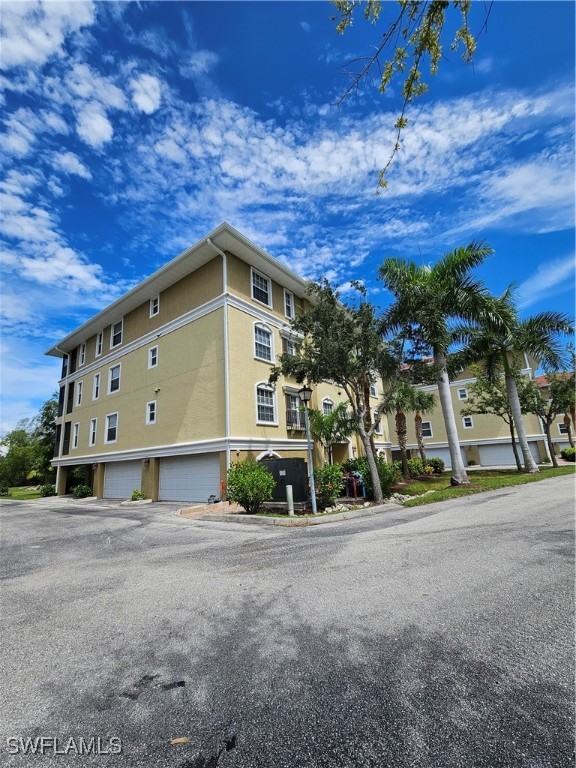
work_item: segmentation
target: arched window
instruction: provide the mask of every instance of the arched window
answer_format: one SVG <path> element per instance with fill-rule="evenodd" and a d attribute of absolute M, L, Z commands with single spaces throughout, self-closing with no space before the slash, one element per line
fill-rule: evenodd
<path fill-rule="evenodd" d="M 261 382 L 256 385 L 256 401 L 257 423 L 270 424 L 277 424 L 275 390 L 265 382 Z"/>
<path fill-rule="evenodd" d="M 333 412 L 334 406 L 334 402 L 329 398 L 324 398 L 322 402 L 323 412 L 324 415 L 327 415 Z"/>

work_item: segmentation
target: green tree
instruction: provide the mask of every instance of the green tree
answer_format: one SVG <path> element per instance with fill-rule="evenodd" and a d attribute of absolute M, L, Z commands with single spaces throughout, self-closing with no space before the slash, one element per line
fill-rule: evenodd
<path fill-rule="evenodd" d="M 462 354 L 462 360 L 481 363 L 488 380 L 494 382 L 503 371 L 507 395 L 523 456 L 525 471 L 535 474 L 539 471 L 529 448 L 522 417 L 522 408 L 518 391 L 516 371 L 525 365 L 526 354 L 549 370 L 556 370 L 564 366 L 564 355 L 558 336 L 572 333 L 571 320 L 563 313 L 548 311 L 539 313 L 525 320 L 520 320 L 514 300 L 512 285 L 499 297 L 493 299 L 492 322 L 458 329 L 459 334 L 469 342 Z"/>
<path fill-rule="evenodd" d="M 434 394 L 415 388 L 411 411 L 412 409 L 415 414 L 414 418 L 416 439 L 423 467 L 426 467 L 426 451 L 423 438 L 422 423 L 422 415 L 429 413 L 436 407 L 436 398 Z"/>
<path fill-rule="evenodd" d="M 450 7 L 460 19 L 460 24 L 451 40 L 450 49 L 455 52 L 461 45 L 463 59 L 467 64 L 471 61 L 476 49 L 476 40 L 469 27 L 470 0 L 409 0 L 397 0 L 396 13 L 387 25 L 379 41 L 372 49 L 370 55 L 356 60 L 360 65 L 358 71 L 349 73 L 352 80 L 338 101 L 339 104 L 365 80 L 371 77 L 374 69 L 378 69 L 378 90 L 385 95 L 398 78 L 402 81 L 402 103 L 400 114 L 395 123 L 396 137 L 390 157 L 379 175 L 379 187 L 387 187 L 386 175 L 400 146 L 400 138 L 408 123 L 406 115 L 408 106 L 418 97 L 427 92 L 429 86 L 422 80 L 422 67 L 427 63 L 431 75 L 437 74 L 441 59 L 446 59 L 443 47 L 443 35 Z M 357 7 L 362 7 L 364 17 L 370 24 L 377 25 L 383 9 L 382 0 L 332 0 L 338 12 L 336 29 L 341 35 L 352 25 Z M 488 3 L 486 7 L 486 22 L 493 3 Z M 392 3 L 385 3 L 386 7 L 392 7 Z"/>
<path fill-rule="evenodd" d="M 505 379 L 502 375 L 490 380 L 477 366 L 473 370 L 477 380 L 468 387 L 468 402 L 461 410 L 462 416 L 481 415 L 493 415 L 502 419 L 508 426 L 511 438 L 511 442 L 517 468 L 520 473 L 523 467 L 518 452 L 513 415 L 508 398 Z M 515 372 L 516 382 L 522 413 L 531 412 L 530 408 L 533 397 L 533 385 L 527 377 Z"/>
<path fill-rule="evenodd" d="M 291 322 L 292 329 L 303 338 L 297 345 L 296 355 L 285 353 L 280 356 L 270 375 L 270 383 L 275 384 L 280 376 L 292 377 L 299 383 L 307 382 L 313 384 L 328 379 L 343 389 L 349 402 L 355 426 L 363 445 L 373 484 L 375 502 L 381 502 L 383 497 L 371 439 L 380 421 L 380 415 L 372 412 L 370 401 L 370 387 L 375 372 L 385 377 L 388 371 L 397 365 L 383 342 L 382 325 L 376 316 L 376 310 L 366 299 L 365 293 L 360 286 L 355 286 L 360 300 L 354 305 L 344 305 L 340 300 L 340 294 L 325 280 L 321 283 L 311 285 L 309 291 L 311 308 Z"/>
<path fill-rule="evenodd" d="M 445 255 L 432 266 L 420 266 L 413 262 L 392 258 L 387 259 L 379 269 L 378 275 L 395 297 L 395 303 L 385 312 L 384 325 L 393 330 L 406 332 L 406 328 L 410 327 L 409 338 L 421 349 L 429 349 L 434 357 L 438 391 L 448 440 L 452 466 L 452 481 L 457 484 L 470 484 L 463 464 L 452 402 L 448 370 L 448 355 L 454 341 L 451 323 L 458 320 L 476 322 L 489 319 L 492 308 L 488 291 L 482 283 L 471 276 L 471 270 L 480 265 L 493 251 L 487 244 L 471 242 L 468 246 L 458 248 Z"/>
<path fill-rule="evenodd" d="M 329 464 L 333 464 L 333 446 L 346 440 L 355 430 L 355 423 L 348 413 L 349 402 L 345 401 L 337 404 L 329 413 L 323 413 L 316 409 L 309 409 L 310 429 L 312 437 L 319 442 L 324 447 L 328 454 L 328 460 Z"/>
<path fill-rule="evenodd" d="M 558 466 L 551 435 L 551 428 L 558 415 L 565 414 L 565 420 L 568 413 L 574 406 L 575 401 L 574 376 L 560 373 L 549 373 L 545 375 L 546 387 L 540 387 L 531 381 L 531 397 L 528 405 L 529 411 L 539 416 L 543 423 L 550 455 L 554 467 Z"/>
<path fill-rule="evenodd" d="M 35 453 L 28 430 L 28 420 L 20 421 L 15 429 L 6 434 L 1 442 L 2 454 L 0 458 L 0 485 L 7 486 L 20 486 L 26 484 L 27 478 L 34 465 Z"/>

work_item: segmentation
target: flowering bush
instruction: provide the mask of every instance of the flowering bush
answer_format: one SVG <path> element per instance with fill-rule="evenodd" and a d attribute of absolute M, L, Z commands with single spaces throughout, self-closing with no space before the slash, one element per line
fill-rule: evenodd
<path fill-rule="evenodd" d="M 320 467 L 314 469 L 314 476 L 317 506 L 321 510 L 333 505 L 339 497 L 344 486 L 344 479 L 342 467 L 337 464 Z"/>

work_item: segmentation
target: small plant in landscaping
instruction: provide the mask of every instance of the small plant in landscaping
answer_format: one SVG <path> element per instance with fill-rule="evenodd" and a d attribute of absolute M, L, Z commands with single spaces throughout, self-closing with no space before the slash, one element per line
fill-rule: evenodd
<path fill-rule="evenodd" d="M 130 501 L 136 501 L 143 500 L 146 498 L 144 493 L 138 489 L 134 489 L 132 492 Z"/>
<path fill-rule="evenodd" d="M 468 466 L 474 466 L 476 465 L 476 461 L 472 459 L 470 460 L 467 461 Z"/>
<path fill-rule="evenodd" d="M 433 475 L 434 473 L 434 469 L 431 465 L 427 464 L 424 468 L 423 473 L 424 474 L 429 477 Z"/>
<path fill-rule="evenodd" d="M 383 495 L 390 495 L 394 486 L 401 480 L 401 474 L 393 464 L 389 464 L 382 457 L 375 457 L 377 467 L 382 489 Z M 343 463 L 343 468 L 350 472 L 355 470 L 361 474 L 366 492 L 368 498 L 373 498 L 373 493 L 371 479 L 368 464 L 366 457 L 354 458 Z"/>
<path fill-rule="evenodd" d="M 325 465 L 314 470 L 314 477 L 316 493 L 316 497 L 318 509 L 324 509 L 329 506 L 333 506 L 340 494 L 344 486 L 344 479 L 341 465 L 334 465 Z"/>
<path fill-rule="evenodd" d="M 84 498 L 92 496 L 92 490 L 90 486 L 81 484 L 72 488 L 72 493 L 73 497 L 77 499 Z"/>
<path fill-rule="evenodd" d="M 257 514 L 264 503 L 271 500 L 276 482 L 272 474 L 263 466 L 251 458 L 241 462 L 233 463 L 227 473 L 227 496 L 229 500 L 242 506 L 248 514 Z"/>
<path fill-rule="evenodd" d="M 569 447 L 561 450 L 561 455 L 564 460 L 569 461 L 576 461 L 576 448 Z"/>
<path fill-rule="evenodd" d="M 56 495 L 56 488 L 54 484 L 45 484 L 39 487 L 39 492 L 41 497 L 48 497 Z"/>
<path fill-rule="evenodd" d="M 426 461 L 428 465 L 433 467 L 435 474 L 443 474 L 445 466 L 444 462 L 441 458 L 435 457 L 427 457 Z"/>
<path fill-rule="evenodd" d="M 10 492 L 9 487 L 7 484 L 2 483 L 1 485 L 0 483 L 0 496 L 9 496 Z"/>

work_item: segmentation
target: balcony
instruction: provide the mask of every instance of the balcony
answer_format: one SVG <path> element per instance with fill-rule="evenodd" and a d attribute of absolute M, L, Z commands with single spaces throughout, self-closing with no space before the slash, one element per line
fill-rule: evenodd
<path fill-rule="evenodd" d="M 286 412 L 286 421 L 288 430 L 297 431 L 295 430 L 304 431 L 305 429 L 305 418 L 304 413 L 299 410 L 295 409 L 288 409 Z"/>

